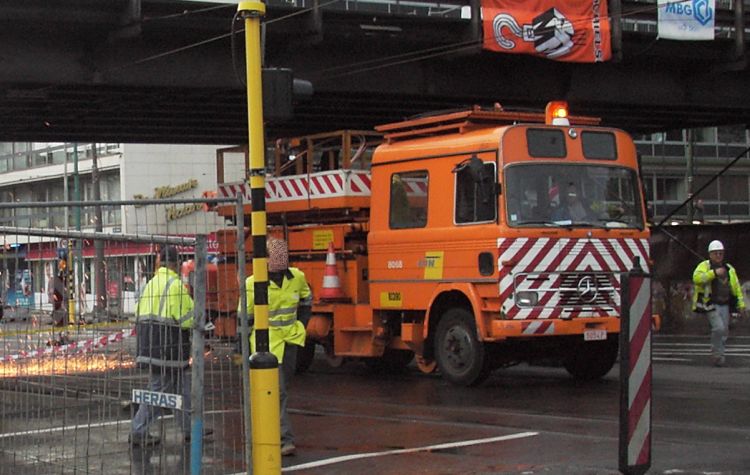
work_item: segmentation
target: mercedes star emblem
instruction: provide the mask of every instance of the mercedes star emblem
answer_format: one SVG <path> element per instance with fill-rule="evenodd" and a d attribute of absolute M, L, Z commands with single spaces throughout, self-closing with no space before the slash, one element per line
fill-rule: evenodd
<path fill-rule="evenodd" d="M 594 301 L 597 296 L 598 292 L 597 284 L 594 276 L 587 275 L 582 277 L 578 282 L 577 286 L 577 290 L 581 300 L 586 303 L 590 303 Z"/>

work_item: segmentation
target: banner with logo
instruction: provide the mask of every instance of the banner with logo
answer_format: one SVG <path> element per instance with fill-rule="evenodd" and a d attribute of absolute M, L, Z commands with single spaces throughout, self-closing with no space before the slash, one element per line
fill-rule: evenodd
<path fill-rule="evenodd" d="M 715 0 L 658 0 L 658 38 L 663 39 L 686 40 L 714 40 L 715 9 Z"/>
<path fill-rule="evenodd" d="M 530 0 L 521 2 L 517 0 L 481 0 L 484 31 L 483 48 L 495 52 L 530 54 L 553 60 L 571 62 L 600 62 L 609 60 L 611 56 L 610 22 L 608 17 L 607 0 Z"/>

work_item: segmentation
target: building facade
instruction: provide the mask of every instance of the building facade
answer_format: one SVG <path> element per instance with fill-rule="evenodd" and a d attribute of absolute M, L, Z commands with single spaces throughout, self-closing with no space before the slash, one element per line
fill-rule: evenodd
<path fill-rule="evenodd" d="M 654 222 L 659 222 L 685 201 L 690 194 L 695 195 L 693 202 L 693 219 L 688 219 L 689 210 L 686 206 L 677 211 L 668 222 L 681 223 L 697 222 L 718 223 L 745 222 L 750 220 L 750 160 L 747 153 L 750 142 L 750 136 L 745 126 L 729 126 L 687 130 L 680 130 L 635 137 L 637 148 L 642 160 L 642 172 L 647 202 L 652 210 Z M 714 181 L 715 175 L 740 155 L 744 157 Z M 712 183 L 698 194 L 699 189 L 710 181 Z"/>
<path fill-rule="evenodd" d="M 42 207 L 25 207 L 24 203 L 57 203 L 65 201 L 93 201 L 95 197 L 92 178 L 93 150 L 96 146 L 100 202 L 123 200 L 200 198 L 204 192 L 216 189 L 216 146 L 116 144 L 69 144 L 1 143 L 0 148 L 0 197 L 4 203 L 15 203 L 10 207 L 0 208 L 0 226 L 92 231 L 96 230 L 97 210 L 93 207 L 80 207 L 80 223 L 76 209 L 56 206 Z M 3 302 L 7 305 L 49 309 L 54 277 L 57 272 L 59 240 L 28 235 L 2 236 L 3 251 L 0 266 Z M 227 224 L 213 212 L 206 212 L 200 204 L 178 204 L 133 206 L 105 205 L 100 207 L 102 231 L 106 233 L 180 235 L 209 234 Z M 139 288 L 153 270 L 153 249 L 147 245 L 126 242 L 112 247 L 105 245 L 105 275 L 107 292 L 122 311 L 131 311 Z M 92 310 L 96 276 L 94 269 L 94 243 L 84 240 L 80 270 L 76 268 L 82 310 Z M 75 184 L 76 169 L 78 177 L 77 190 Z"/>

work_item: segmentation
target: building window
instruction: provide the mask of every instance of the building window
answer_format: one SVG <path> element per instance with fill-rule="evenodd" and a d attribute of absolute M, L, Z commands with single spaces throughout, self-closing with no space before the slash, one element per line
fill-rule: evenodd
<path fill-rule="evenodd" d="M 715 200 L 719 198 L 719 184 L 717 180 L 714 180 L 709 186 L 698 195 L 699 198 L 706 200 Z M 710 180 L 715 177 L 712 175 L 696 175 L 694 178 L 694 192 L 698 190 L 703 186 Z"/>
<path fill-rule="evenodd" d="M 732 143 L 745 144 L 747 141 L 747 136 L 745 127 L 742 125 L 735 125 L 731 126 L 727 126 L 719 127 L 717 131 L 718 141 L 720 143 Z"/>
<path fill-rule="evenodd" d="M 748 188 L 748 181 L 747 176 L 725 176 L 720 177 L 720 184 L 722 201 L 732 201 L 736 202 L 747 201 L 750 199 Z"/>
<path fill-rule="evenodd" d="M 716 143 L 717 139 L 717 131 L 715 127 L 706 127 L 704 128 L 693 129 L 692 133 L 694 142 L 711 143 Z"/>
<path fill-rule="evenodd" d="M 685 179 L 681 177 L 680 178 L 668 177 L 657 177 L 656 182 L 656 201 L 673 201 L 684 200 L 686 196 L 686 186 Z"/>

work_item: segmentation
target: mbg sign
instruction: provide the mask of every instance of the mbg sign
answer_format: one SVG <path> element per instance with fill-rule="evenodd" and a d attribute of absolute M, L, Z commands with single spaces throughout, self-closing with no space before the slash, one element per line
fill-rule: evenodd
<path fill-rule="evenodd" d="M 689 40 L 714 40 L 715 0 L 658 0 L 658 37 L 664 39 Z"/>
<path fill-rule="evenodd" d="M 132 393 L 132 402 L 140 404 L 144 404 L 152 406 L 156 406 L 171 409 L 182 410 L 182 395 L 134 389 Z"/>

